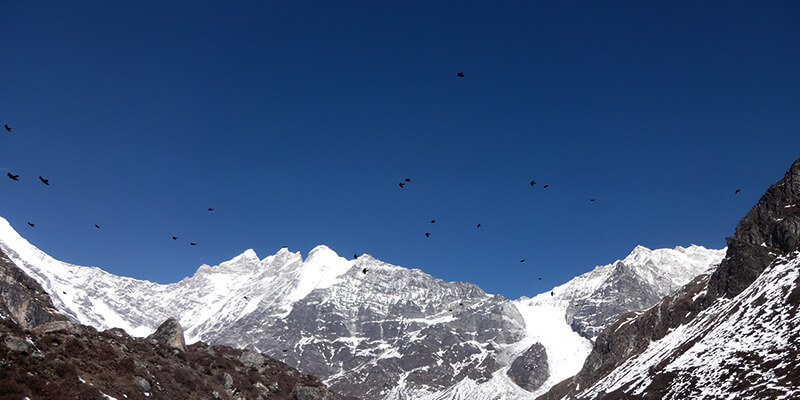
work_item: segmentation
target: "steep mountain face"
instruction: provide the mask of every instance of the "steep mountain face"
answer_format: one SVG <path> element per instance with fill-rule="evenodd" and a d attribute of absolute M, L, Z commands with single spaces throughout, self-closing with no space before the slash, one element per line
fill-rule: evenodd
<path fill-rule="evenodd" d="M 70 322 L 56 311 L 47 294 L 39 285 L 9 261 L 5 254 L 0 251 L 0 308 L 3 312 L 0 322 L 0 398 L 7 399 L 171 399 L 242 399 L 347 400 L 323 386 L 318 378 L 302 373 L 287 365 L 256 352 L 238 350 L 221 346 L 208 346 L 201 342 L 185 347 L 182 327 L 174 318 L 164 322 L 155 333 L 146 339 L 134 338 L 117 328 L 98 333 L 94 328 Z"/>
<path fill-rule="evenodd" d="M 4 220 L 0 220 L 0 247 L 19 266 L 52 293 L 55 305 L 73 320 L 103 329 L 117 327 L 143 337 L 172 315 L 186 328 L 188 343 L 200 340 L 263 352 L 320 377 L 336 392 L 371 399 L 531 399 L 578 372 L 592 347 L 592 339 L 620 313 L 651 306 L 661 297 L 717 264 L 725 252 L 697 247 L 651 250 L 639 246 L 624 260 L 600 267 L 536 297 L 513 301 L 486 293 L 473 284 L 439 280 L 419 270 L 398 267 L 364 255 L 355 260 L 343 259 L 325 246 L 318 246 L 305 257 L 284 249 L 262 260 L 251 250 L 215 267 L 201 266 L 194 275 L 174 284 L 164 285 L 111 275 L 97 268 L 81 267 L 56 261 L 21 238 Z M 534 379 L 525 378 L 526 371 L 537 371 Z"/>
<path fill-rule="evenodd" d="M 796 160 L 782 179 L 770 188 L 737 227 L 733 236 L 728 239 L 729 247 L 725 258 L 713 274 L 697 278 L 647 311 L 626 314 L 600 334 L 584 366 L 577 375 L 554 386 L 542 399 L 620 399 L 635 396 L 647 399 L 797 398 L 800 394 L 800 316 L 797 311 L 800 304 L 800 237 L 800 160 Z"/>

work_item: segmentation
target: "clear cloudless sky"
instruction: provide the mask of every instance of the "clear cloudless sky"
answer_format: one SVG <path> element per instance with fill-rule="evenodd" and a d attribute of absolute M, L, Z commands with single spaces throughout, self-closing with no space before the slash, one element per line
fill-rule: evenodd
<path fill-rule="evenodd" d="M 0 213 L 28 240 L 57 259 L 76 264 L 99 266 L 112 273 L 169 284 L 191 274 L 203 263 L 215 265 L 253 247 L 262 258 L 286 246 L 305 255 L 317 244 L 326 244 L 345 257 L 365 252 L 392 264 L 421 269 L 442 279 L 467 281 L 511 298 L 540 293 L 596 266 L 624 257 L 638 244 L 653 248 L 698 245 L 721 249 L 738 221 L 800 154 L 800 3 L 789 1 L 619 2 L 571 1 L 443 2 L 431 1 L 76 2 L 2 1 L 0 5 L 0 121 L 14 131 L 0 131 Z M 5 177 L 8 172 L 21 175 L 18 183 Z M 50 179 L 50 187 L 38 182 L 38 175 Z M 397 183 L 407 177 L 412 179 L 402 190 Z"/>

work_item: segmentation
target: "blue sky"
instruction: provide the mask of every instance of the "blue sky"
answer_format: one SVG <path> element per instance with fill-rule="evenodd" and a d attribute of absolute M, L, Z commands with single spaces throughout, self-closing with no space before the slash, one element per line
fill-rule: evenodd
<path fill-rule="evenodd" d="M 366 252 L 393 264 L 419 268 L 446 280 L 464 280 L 511 298 L 540 293 L 600 264 L 624 257 L 637 244 L 655 248 L 697 244 L 720 249 L 740 219 L 800 153 L 800 4 L 789 2 L 671 2 L 667 5 L 624 2 L 326 2 L 133 2 L 111 5 L 106 2 L 5 2 L 0 30 L 0 123 L 12 126 L 12 133 L 0 132 L 0 214 L 34 244 L 58 259 L 82 265 L 95 265 L 117 274 L 166 283 L 191 275 L 201 263 L 216 264 L 253 247 L 262 258 L 286 245 L 305 254 L 317 244 L 326 244 L 343 256 Z M 21 175 L 18 183 L 4 177 L 7 172 Z M 39 174 L 51 180 L 49 188 L 38 182 Z M 412 181 L 403 189 L 396 184 L 408 176 Z"/>

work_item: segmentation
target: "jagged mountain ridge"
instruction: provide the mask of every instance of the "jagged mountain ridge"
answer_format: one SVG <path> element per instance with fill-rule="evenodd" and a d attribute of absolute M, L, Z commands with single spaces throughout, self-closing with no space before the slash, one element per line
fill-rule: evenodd
<path fill-rule="evenodd" d="M 116 327 L 100 333 L 92 327 L 70 322 L 56 310 L 43 288 L 11 262 L 4 253 L 0 251 L 0 399 L 85 399 L 89 400 L 140 399 L 241 399 L 348 400 L 324 387 L 317 377 L 302 373 L 287 365 L 256 352 L 220 346 L 209 346 L 200 342 L 188 347 L 184 344 L 183 330 L 177 320 L 171 319 L 162 324 L 157 331 L 146 339 L 134 338 Z"/>
<path fill-rule="evenodd" d="M 790 399 L 800 397 L 800 300 L 800 169 L 800 158 L 792 165 L 781 180 L 771 186 L 737 226 L 733 236 L 727 238 L 728 250 L 721 264 L 712 274 L 699 277 L 646 311 L 626 314 L 600 334 L 584 366 L 577 375 L 554 386 L 541 400 L 568 399 L 622 399 L 634 396 L 646 399 L 715 399 L 748 398 Z"/>
<path fill-rule="evenodd" d="M 320 377 L 336 391 L 369 399 L 504 399 L 531 398 L 578 371 L 591 348 L 592 335 L 620 313 L 647 302 L 655 293 L 666 293 L 719 262 L 722 252 L 698 247 L 652 250 L 638 246 L 626 259 L 597 268 L 567 283 L 533 298 L 510 301 L 500 296 L 489 295 L 473 284 L 439 280 L 421 271 L 394 266 L 365 255 L 349 261 L 320 245 L 305 258 L 286 249 L 260 260 L 252 249 L 217 267 L 201 266 L 193 276 L 168 286 L 111 275 L 97 268 L 80 267 L 56 261 L 22 239 L 5 221 L 0 221 L 0 247 L 24 270 L 54 294 L 55 305 L 72 319 L 101 328 L 118 327 L 143 337 L 169 316 L 176 316 L 186 328 L 189 342 L 197 340 L 262 351 Z M 527 392 L 509 378 L 511 362 L 539 342 L 546 349 L 549 375 L 541 387 Z M 620 293 L 637 300 L 621 306 L 612 299 Z M 585 327 L 579 335 L 569 325 Z M 587 318 L 595 313 L 603 318 Z"/>

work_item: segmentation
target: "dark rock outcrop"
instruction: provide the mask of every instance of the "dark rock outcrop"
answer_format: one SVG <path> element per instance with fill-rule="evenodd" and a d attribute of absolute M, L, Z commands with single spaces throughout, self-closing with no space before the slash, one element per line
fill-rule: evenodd
<path fill-rule="evenodd" d="M 730 298 L 738 294 L 752 283 L 776 257 L 790 253 L 800 248 L 800 158 L 792 164 L 782 180 L 770 186 L 759 201 L 737 225 L 734 235 L 727 239 L 728 247 L 726 258 L 712 276 L 708 286 L 711 294 Z"/>
<path fill-rule="evenodd" d="M 507 372 L 508 377 L 519 386 L 528 391 L 533 391 L 539 388 L 546 381 L 549 376 L 549 372 L 545 347 L 538 342 L 533 345 L 520 356 L 516 358 Z"/>
<path fill-rule="evenodd" d="M 186 348 L 184 334 L 182 327 L 176 318 L 169 318 L 159 326 L 155 332 L 147 337 L 147 339 L 159 343 L 161 343 L 169 347 L 184 351 Z"/>
<path fill-rule="evenodd" d="M 0 317 L 12 319 L 25 329 L 31 329 L 36 326 L 47 322 L 67 320 L 56 309 L 52 303 L 50 297 L 36 281 L 28 276 L 13 263 L 4 253 L 0 250 Z"/>
<path fill-rule="evenodd" d="M 783 178 L 768 189 L 759 201 L 739 223 L 733 236 L 727 238 L 728 248 L 726 256 L 713 274 L 698 277 L 675 293 L 665 298 L 658 304 L 644 312 L 635 312 L 624 314 L 598 336 L 592 351 L 578 374 L 558 384 L 536 400 L 553 400 L 573 396 L 580 390 L 589 387 L 608 374 L 632 356 L 642 353 L 651 343 L 664 337 L 672 330 L 693 320 L 703 311 L 709 308 L 721 297 L 732 298 L 744 290 L 778 257 L 792 253 L 800 248 L 800 158 L 792 164 Z M 669 381 L 665 374 L 659 379 Z M 601 395 L 598 400 L 606 397 Z"/>

